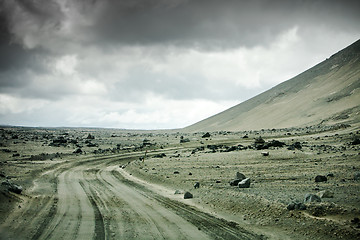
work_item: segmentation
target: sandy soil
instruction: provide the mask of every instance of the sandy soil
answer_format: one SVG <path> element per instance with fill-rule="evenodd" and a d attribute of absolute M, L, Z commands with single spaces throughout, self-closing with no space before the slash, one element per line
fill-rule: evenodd
<path fill-rule="evenodd" d="M 22 186 L 23 190 L 20 194 L 9 191 L 6 183 L 0 185 L 0 239 L 186 239 L 356 239 L 360 237 L 360 181 L 353 178 L 360 170 L 360 145 L 353 141 L 360 138 L 359 126 L 338 125 L 334 126 L 316 126 L 304 129 L 285 129 L 239 132 L 213 132 L 210 137 L 202 138 L 204 133 L 184 133 L 173 131 L 132 131 L 128 132 L 114 129 L 47 129 L 2 127 L 1 131 L 0 160 L 1 181 Z M 290 202 L 303 202 L 306 193 L 314 194 L 327 189 L 333 194 L 333 198 L 322 198 L 320 202 L 306 203 L 306 210 L 287 210 Z M 236 172 L 240 172 L 251 179 L 250 189 L 230 186 L 229 181 L 234 179 Z M 286 146 L 255 150 L 254 140 L 261 136 L 267 143 L 276 140 L 283 142 Z M 317 175 L 327 176 L 327 182 L 314 182 Z M 183 199 L 185 190 L 191 192 L 195 198 Z M 200 182 L 200 188 L 194 189 L 195 182 Z M 262 152 L 268 152 L 270 156 L 263 156 Z M 82 153 L 73 153 L 80 148 Z"/>

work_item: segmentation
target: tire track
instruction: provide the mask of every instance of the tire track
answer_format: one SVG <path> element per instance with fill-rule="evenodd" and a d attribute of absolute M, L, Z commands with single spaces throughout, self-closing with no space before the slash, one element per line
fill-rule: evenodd
<path fill-rule="evenodd" d="M 105 231 L 106 231 L 108 239 L 136 239 L 136 224 L 133 223 L 142 217 L 132 210 L 130 206 L 124 201 L 120 198 L 117 198 L 115 193 L 106 185 L 101 181 L 99 179 L 95 179 L 88 182 L 94 189 L 101 194 L 101 204 L 96 200 L 100 210 L 104 218 Z"/>
<path fill-rule="evenodd" d="M 32 219 L 32 223 L 25 224 L 29 226 L 38 226 L 35 231 L 31 239 L 48 239 L 59 237 L 54 234 L 63 223 L 69 219 L 68 215 L 70 208 L 70 204 L 64 198 L 65 194 L 63 192 L 59 194 L 59 181 L 67 186 L 66 193 L 73 192 L 77 192 L 68 188 L 71 186 L 69 174 L 70 174 L 83 165 L 88 166 L 99 164 L 99 162 L 117 161 L 123 157 L 116 155 L 106 156 L 98 157 L 92 156 L 81 161 L 73 162 L 65 162 L 61 164 L 56 164 L 56 167 L 51 167 L 39 177 L 38 182 L 50 182 L 47 178 L 51 175 L 53 175 L 50 180 L 54 185 L 55 192 L 51 206 L 47 205 L 43 207 L 42 211 L 46 213 L 45 215 L 36 214 L 37 217 Z M 76 239 L 82 220 L 82 211 L 80 201 L 78 198 L 76 201 L 76 205 L 79 210 L 76 220 L 76 224 L 74 230 L 70 236 L 70 239 Z M 35 215 L 32 213 L 35 206 L 39 205 L 39 201 L 32 200 L 26 207 L 28 215 Z M 16 228 L 24 228 L 25 223 Z M 14 216 L 15 220 L 19 218 L 19 216 Z M 63 209 L 59 210 L 59 205 Z M 58 215 L 60 210 L 62 214 Z M 27 232 L 32 232 L 30 231 L 23 229 Z M 130 156 L 134 154 L 126 154 Z M 45 196 L 40 198 L 45 199 Z M 36 189 L 32 190 L 36 192 Z M 63 228 L 67 228 L 64 225 Z"/>
<path fill-rule="evenodd" d="M 106 238 L 105 228 L 104 223 L 103 215 L 102 215 L 98 206 L 96 203 L 95 198 L 99 199 L 93 189 L 92 189 L 89 185 L 87 189 L 83 181 L 80 181 L 79 183 L 83 189 L 87 196 L 91 204 L 94 211 L 95 219 L 95 234 L 93 238 L 94 239 L 98 240 L 102 240 Z"/>
<path fill-rule="evenodd" d="M 127 202 L 131 210 L 141 217 L 140 219 L 136 219 L 137 229 L 141 234 L 146 234 L 146 239 L 209 239 L 209 236 L 203 232 L 199 231 L 197 227 L 187 221 L 170 210 L 161 205 L 154 199 L 150 199 L 146 198 L 137 191 L 137 189 L 125 185 L 119 181 L 108 171 L 101 171 L 101 180 L 113 192 Z M 121 190 L 121 196 L 119 193 Z"/>
<path fill-rule="evenodd" d="M 153 219 L 154 216 L 150 216 L 146 211 L 142 211 L 142 203 L 137 199 L 133 199 L 132 203 L 122 200 L 125 204 L 127 216 L 129 221 L 134 223 L 131 227 L 126 224 L 125 228 L 125 232 L 134 232 L 134 237 L 137 238 L 140 236 L 142 231 L 141 226 L 145 226 L 150 229 L 147 233 L 147 238 L 160 239 L 166 239 L 159 227 Z M 116 190 L 116 187 L 102 178 L 99 173 L 97 180 L 103 188 L 107 188 L 110 193 L 115 196 L 119 196 L 119 194 Z M 123 215 L 123 209 L 120 213 L 120 215 Z M 136 204 L 134 207 L 134 202 Z"/>
<path fill-rule="evenodd" d="M 90 233 L 93 231 L 94 226 L 88 224 L 83 218 L 87 216 L 93 219 L 94 217 L 92 210 L 90 215 L 88 210 L 92 209 L 90 200 L 88 199 L 87 194 L 83 189 L 78 180 L 82 178 L 82 172 L 81 167 L 76 167 L 65 170 L 63 168 L 62 171 L 57 178 L 59 182 L 57 190 L 59 199 L 56 214 L 52 219 L 48 219 L 49 222 L 47 227 L 37 234 L 40 239 L 57 239 L 61 238 L 68 239 L 88 238 L 94 235 Z"/>
<path fill-rule="evenodd" d="M 38 239 L 42 232 L 46 227 L 48 223 L 45 219 L 52 219 L 56 213 L 57 207 L 58 198 L 48 192 L 45 193 L 47 194 L 31 196 L 31 194 L 24 194 L 22 198 L 24 204 L 18 208 L 10 215 L 6 219 L 0 228 L 1 228 L 0 235 L 3 230 L 5 234 L 9 234 L 9 238 L 14 239 Z M 56 188 L 57 181 L 51 180 L 50 183 L 52 185 L 51 189 Z M 33 237 L 31 234 L 28 233 L 33 233 Z M 50 192 L 53 194 L 53 191 Z"/>
<path fill-rule="evenodd" d="M 114 170 L 110 173 L 123 183 L 134 188 L 138 190 L 138 192 L 149 199 L 154 199 L 160 203 L 164 206 L 172 210 L 185 219 L 194 225 L 211 236 L 215 239 L 246 239 L 250 240 L 257 239 L 267 239 L 263 236 L 257 235 L 242 228 L 233 222 L 226 221 L 226 220 L 217 218 L 207 213 L 198 210 L 183 203 L 166 198 L 155 193 L 141 185 L 126 179 L 118 171 Z"/>
<path fill-rule="evenodd" d="M 53 200 L 52 206 L 51 207 L 47 215 L 44 219 L 42 223 L 39 228 L 38 228 L 36 232 L 32 237 L 31 239 L 34 240 L 39 239 L 43 232 L 48 226 L 50 222 L 49 219 L 53 219 L 57 211 L 58 198 L 56 196 Z"/>
<path fill-rule="evenodd" d="M 92 186 L 99 192 L 101 192 L 102 205 L 101 206 L 104 211 L 106 211 L 105 215 L 109 220 L 105 222 L 106 230 L 108 234 L 115 239 L 136 239 L 136 229 L 137 225 L 135 224 L 136 220 L 141 218 L 141 216 L 131 209 L 131 207 L 121 198 L 117 197 L 117 193 L 110 189 L 114 186 L 113 185 L 104 183 L 103 178 L 102 180 L 101 175 L 102 169 L 96 172 L 95 180 L 92 181 Z"/>
<path fill-rule="evenodd" d="M 124 161 L 124 159 L 135 159 L 144 154 L 141 152 L 119 154 L 108 156 L 87 156 L 81 159 L 75 158 L 71 158 L 42 169 L 35 170 L 34 174 L 38 176 L 35 180 L 33 177 L 33 187 L 29 190 L 28 195 L 33 197 L 26 198 L 22 207 L 18 208 L 6 217 L 1 224 L 0 230 L 9 233 L 9 237 L 16 239 L 22 238 L 29 239 L 39 239 L 60 238 L 56 232 L 63 231 L 69 239 L 77 238 L 77 232 L 81 232 L 82 236 L 87 235 L 83 233 L 89 232 L 83 219 L 81 205 L 84 204 L 84 200 L 79 204 L 80 199 L 75 199 L 76 203 L 64 202 L 64 197 L 60 196 L 63 192 L 59 193 L 59 183 L 64 184 L 64 178 L 60 179 L 64 174 L 68 174 L 74 172 L 76 168 L 82 168 L 82 166 L 93 166 L 101 164 L 105 164 Z M 73 192 L 78 193 L 78 186 L 69 184 L 69 177 L 66 178 L 67 183 L 61 187 L 68 194 Z M 70 214 L 69 209 L 70 205 L 74 205 L 74 209 L 79 209 L 78 213 L 73 219 L 69 219 Z M 77 221 L 72 225 L 65 225 L 64 221 Z M 67 230 L 60 230 L 59 227 Z M 87 197 L 85 201 L 90 201 Z M 69 231 L 68 227 L 73 228 Z"/>
<path fill-rule="evenodd" d="M 66 206 L 66 209 L 57 207 L 56 212 L 51 220 L 47 218 L 47 222 L 46 226 L 44 226 L 40 235 L 38 236 L 44 239 L 50 239 L 53 237 L 54 233 L 59 227 L 59 226 L 63 224 L 68 212 L 69 212 L 70 206 L 69 204 L 65 205 L 67 199 L 65 198 L 64 200 L 64 193 L 63 195 L 61 191 L 59 194 L 59 190 L 57 186 L 57 194 L 59 198 L 58 204 L 62 207 Z M 62 184 L 65 184 L 69 174 L 68 170 L 67 172 L 63 171 L 57 178 L 58 182 L 60 182 L 60 176 L 62 180 L 63 178 Z M 46 234 L 44 235 L 46 236 L 42 236 L 42 233 Z"/>
<path fill-rule="evenodd" d="M 40 206 L 39 199 L 31 199 L 24 207 L 27 216 L 32 216 L 32 220 L 17 223 L 13 229 L 24 229 L 24 234 L 33 233 L 29 238 L 33 240 L 38 239 L 120 239 L 133 239 L 137 238 L 156 239 L 197 239 L 202 238 L 206 239 L 210 237 L 216 239 L 263 239 L 256 235 L 249 233 L 230 222 L 219 219 L 183 204 L 158 195 L 143 186 L 127 180 L 117 171 L 109 171 L 115 164 L 119 165 L 142 156 L 144 152 L 135 152 L 108 156 L 92 156 L 81 159 L 75 159 L 58 164 L 54 168 L 50 168 L 37 179 L 39 184 L 52 182 L 51 188 L 47 187 L 45 191 L 52 190 L 48 199 L 42 195 L 38 196 L 44 204 Z M 22 215 L 24 211 L 14 215 L 13 219 Z M 43 186 L 40 186 L 39 194 L 43 194 Z M 39 214 L 34 214 L 34 209 L 39 209 Z M 167 152 L 172 150 L 164 149 L 158 152 Z M 154 151 L 148 155 L 154 154 L 159 151 Z"/>

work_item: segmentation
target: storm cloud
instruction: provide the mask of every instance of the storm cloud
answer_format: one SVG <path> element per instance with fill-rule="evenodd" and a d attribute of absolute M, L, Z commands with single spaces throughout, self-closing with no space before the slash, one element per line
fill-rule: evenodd
<path fill-rule="evenodd" d="M 296 75 L 360 38 L 360 3 L 356 1 L 274 1 L 165 0 L 97 0 L 72 1 L 68 0 L 18 0 L 14 1 L 0 0 L 0 124 L 43 126 L 80 126 L 146 128 L 169 128 L 182 127 L 226 109 Z"/>

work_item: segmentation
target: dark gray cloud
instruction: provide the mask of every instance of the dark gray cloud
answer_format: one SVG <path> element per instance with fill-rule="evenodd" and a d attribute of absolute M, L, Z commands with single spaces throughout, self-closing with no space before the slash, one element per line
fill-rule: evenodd
<path fill-rule="evenodd" d="M 272 86 L 293 76 L 360 38 L 360 1 L 319 0 L 315 1 L 255 0 L 242 1 L 234 0 L 90 0 L 0 0 L 0 106 L 0 122 L 8 123 L 16 119 L 26 118 L 26 123 L 38 122 L 42 115 L 50 111 L 57 112 L 56 117 L 68 115 L 69 122 L 76 125 L 76 115 L 81 119 L 80 123 L 99 125 L 95 121 L 105 115 L 104 121 L 114 121 L 116 116 L 135 122 L 130 118 L 141 118 L 145 124 L 147 117 L 155 119 L 158 115 L 153 112 L 170 111 L 166 104 L 174 104 L 174 108 L 181 108 L 179 104 L 196 105 L 200 110 L 200 105 L 191 104 L 187 101 L 196 101 L 224 110 L 216 103 L 242 101 Z"/>
<path fill-rule="evenodd" d="M 12 2 L 8 1 L 5 5 L 6 12 L 3 10 L 10 29 L 18 42 L 27 42 L 23 38 L 33 38 L 33 43 L 49 47 L 58 46 L 58 41 L 73 41 L 85 44 L 95 44 L 100 47 L 109 47 L 120 44 L 132 45 L 171 44 L 195 47 L 202 49 L 225 48 L 231 47 L 265 45 L 273 40 L 282 31 L 295 25 L 302 25 L 308 27 L 315 25 L 329 26 L 334 29 L 346 29 L 350 31 L 358 28 L 360 5 L 359 1 L 328 1 L 324 0 L 312 1 L 258 0 L 246 1 L 228 0 L 224 1 L 216 0 L 173 0 L 169 1 L 157 0 L 126 0 L 118 1 L 114 0 L 50 1 L 30 1 L 18 0 Z M 24 29 L 30 21 L 36 36 Z M 40 42 L 52 39 L 53 43 Z M 60 49 L 51 49 L 55 51 Z"/>
<path fill-rule="evenodd" d="M 360 4 L 355 1 L 242 1 L 230 0 L 226 1 L 212 0 L 178 1 L 176 5 L 171 1 L 143 1 L 109 1 L 94 27 L 98 31 L 97 40 L 110 41 L 127 44 L 176 44 L 202 48 L 235 47 L 243 45 L 248 46 L 261 45 L 270 42 L 283 30 L 297 24 L 309 26 L 318 24 L 335 28 L 344 28 L 352 29 L 357 28 L 357 24 L 360 20 L 359 14 Z"/>
<path fill-rule="evenodd" d="M 32 81 L 29 78 L 29 72 L 34 72 L 37 74 L 49 73 L 48 68 L 46 65 L 46 60 L 49 56 L 48 51 L 42 48 L 32 49 L 26 49 L 23 45 L 16 42 L 16 37 L 11 32 L 12 25 L 10 17 L 6 11 L 7 10 L 1 2 L 0 7 L 0 56 L 1 54 L 0 63 L 0 92 L 5 92 L 12 88 L 26 87 Z"/>

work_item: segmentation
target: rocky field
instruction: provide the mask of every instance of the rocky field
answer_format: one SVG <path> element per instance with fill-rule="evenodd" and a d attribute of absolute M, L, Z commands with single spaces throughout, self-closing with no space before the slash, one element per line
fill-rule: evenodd
<path fill-rule="evenodd" d="M 339 124 L 330 126 L 319 125 L 305 128 L 275 129 L 256 131 L 228 132 L 209 132 L 187 133 L 179 131 L 130 131 L 111 129 L 52 129 L 4 127 L 0 130 L 1 216 L 0 229 L 1 239 L 59 239 L 54 232 L 65 232 L 67 228 L 74 229 L 70 233 L 80 238 L 87 231 L 97 239 L 115 239 L 122 237 L 146 239 L 165 238 L 191 238 L 195 233 L 205 239 L 238 239 L 237 231 L 244 235 L 240 239 L 354 239 L 360 238 L 360 128 L 356 125 Z M 147 211 L 145 225 L 153 224 L 149 235 L 137 225 L 142 226 L 138 218 L 123 209 L 122 201 L 138 214 L 137 208 Z M 167 212 L 162 218 L 171 219 L 175 224 L 169 225 L 172 235 L 164 230 L 153 230 L 169 224 L 152 215 L 160 211 Z M 67 213 L 74 202 L 82 209 L 73 219 Z M 181 228 L 177 221 L 190 223 L 187 229 L 197 226 L 199 233 Z M 80 218 L 72 228 L 62 225 L 67 216 L 72 222 Z M 199 226 L 198 216 L 206 216 L 203 225 Z M 86 212 L 93 223 L 86 227 Z M 115 222 L 122 222 L 126 227 L 115 227 Z M 135 205 L 129 196 L 140 199 Z M 149 204 L 153 207 L 147 210 L 140 202 L 145 205 Z M 121 194 L 120 190 L 128 193 L 127 197 Z M 141 193 L 138 197 L 135 192 Z"/>

